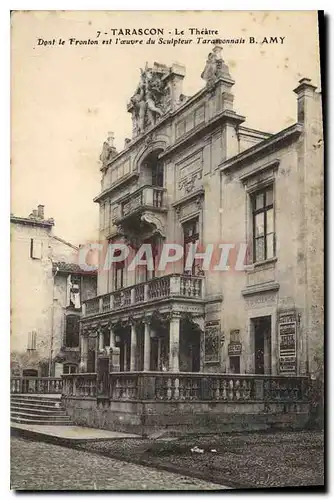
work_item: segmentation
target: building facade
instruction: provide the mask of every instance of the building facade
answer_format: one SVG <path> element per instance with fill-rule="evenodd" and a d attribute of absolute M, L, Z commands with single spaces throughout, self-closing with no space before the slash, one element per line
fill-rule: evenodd
<path fill-rule="evenodd" d="M 185 97 L 181 90 L 186 68 L 179 65 L 168 67 L 157 63 L 142 70 L 138 86 L 128 105 L 133 124 L 133 138 L 125 140 L 125 147 L 120 153 L 115 150 L 112 133 L 104 143 L 101 158 L 102 189 L 94 201 L 100 204 L 100 239 L 114 246 L 110 265 L 104 265 L 111 255 L 101 252 L 98 276 L 98 296 L 86 302 L 81 323 L 81 365 L 84 372 L 99 372 L 97 361 L 104 371 L 154 371 L 291 375 L 308 375 L 318 371 L 323 349 L 323 143 L 321 95 L 307 78 L 302 79 L 296 89 L 296 123 L 274 135 L 243 126 L 245 118 L 234 110 L 233 79 L 221 56 L 221 49 L 216 46 L 209 55 L 202 74 L 205 86 L 192 97 Z M 178 244 L 184 251 L 182 256 L 162 268 L 161 256 L 166 256 L 168 244 Z M 186 254 L 190 247 L 198 249 L 194 261 L 187 264 Z M 213 246 L 211 262 L 207 266 L 203 255 Z M 149 252 L 155 265 L 144 265 Z M 127 260 L 121 259 L 124 247 Z"/>
<path fill-rule="evenodd" d="M 79 351 L 79 320 L 82 310 L 82 302 L 96 295 L 96 273 L 85 273 L 78 264 L 78 248 L 53 234 L 54 220 L 45 218 L 42 204 L 27 217 L 11 216 L 11 278 L 12 282 L 11 301 L 11 372 L 13 376 L 58 376 L 63 373 L 78 371 L 80 358 Z"/>

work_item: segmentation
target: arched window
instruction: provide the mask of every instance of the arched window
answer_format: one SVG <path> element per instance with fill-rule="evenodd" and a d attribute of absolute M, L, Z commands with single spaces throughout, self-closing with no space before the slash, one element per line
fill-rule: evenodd
<path fill-rule="evenodd" d="M 66 318 L 65 342 L 65 347 L 79 347 L 79 315 L 75 315 L 71 314 L 73 315 L 67 315 Z"/>

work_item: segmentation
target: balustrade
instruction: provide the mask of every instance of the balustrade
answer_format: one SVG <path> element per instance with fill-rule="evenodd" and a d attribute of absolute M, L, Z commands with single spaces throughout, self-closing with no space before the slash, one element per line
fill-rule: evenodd
<path fill-rule="evenodd" d="M 94 298 L 89 300 L 85 303 L 86 305 L 86 315 L 93 314 L 97 314 L 99 311 L 99 298 L 97 297 Z"/>
<path fill-rule="evenodd" d="M 156 280 L 152 280 L 148 285 L 148 299 L 157 299 L 165 297 L 168 297 L 170 293 L 170 282 L 169 277 L 163 277 L 161 278 Z"/>
<path fill-rule="evenodd" d="M 198 277 L 178 275 L 174 274 L 155 278 L 147 282 L 124 288 L 103 296 L 90 299 L 84 303 L 86 306 L 84 314 L 85 316 L 97 314 L 106 312 L 153 300 L 157 300 L 172 297 L 186 297 L 190 299 L 203 299 L 203 294 L 202 277 Z"/>
<path fill-rule="evenodd" d="M 135 212 L 141 207 L 152 207 L 156 208 L 161 209 L 165 208 L 164 203 L 164 189 L 159 187 L 147 186 L 143 186 L 143 187 L 131 194 L 125 199 L 117 206 L 113 207 L 112 216 L 113 221 L 130 215 Z"/>
<path fill-rule="evenodd" d="M 78 373 L 74 374 L 69 374 L 63 375 L 63 396 L 76 396 L 85 398 L 86 397 L 96 397 L 97 389 L 96 391 L 97 383 L 97 378 L 96 373 Z"/>
<path fill-rule="evenodd" d="M 132 400 L 138 398 L 138 376 L 135 374 L 128 373 L 121 376 L 112 377 L 112 382 L 110 386 L 110 393 L 111 399 L 118 400 Z"/>
<path fill-rule="evenodd" d="M 44 394 L 61 394 L 63 389 L 63 382 L 61 378 L 43 377 L 11 377 L 11 393 Z"/>
<path fill-rule="evenodd" d="M 308 395 L 308 377 L 285 377 L 249 375 L 238 375 L 195 373 L 145 372 L 119 372 L 110 374 L 111 384 L 111 391 L 110 396 L 112 400 L 147 400 L 185 402 L 189 401 L 242 402 L 252 401 L 277 402 L 307 401 Z"/>

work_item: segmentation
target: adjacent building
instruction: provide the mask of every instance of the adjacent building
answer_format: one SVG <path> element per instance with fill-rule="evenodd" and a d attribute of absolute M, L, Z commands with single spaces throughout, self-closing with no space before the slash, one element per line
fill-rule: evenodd
<path fill-rule="evenodd" d="M 82 309 L 82 302 L 96 295 L 96 273 L 85 273 L 78 264 L 78 247 L 54 235 L 53 230 L 55 222 L 52 218 L 44 218 L 44 205 L 40 205 L 27 217 L 11 216 L 11 280 L 12 284 L 11 299 L 11 374 L 16 375 L 47 377 L 78 371 L 79 359 L 79 320 Z"/>

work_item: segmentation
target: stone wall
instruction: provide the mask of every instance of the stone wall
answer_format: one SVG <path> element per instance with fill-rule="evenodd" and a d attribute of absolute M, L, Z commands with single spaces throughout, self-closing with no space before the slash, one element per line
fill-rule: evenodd
<path fill-rule="evenodd" d="M 79 425 L 140 434 L 144 436 L 172 436 L 198 434 L 207 434 L 279 429 L 302 429 L 307 426 L 309 415 L 309 403 L 271 403 L 267 404 L 258 402 L 249 403 L 217 402 L 213 403 L 205 402 L 184 403 L 180 402 L 120 402 L 112 401 L 106 405 L 99 403 L 94 398 L 76 399 L 67 397 L 63 399 L 67 413 L 75 424 Z"/>

